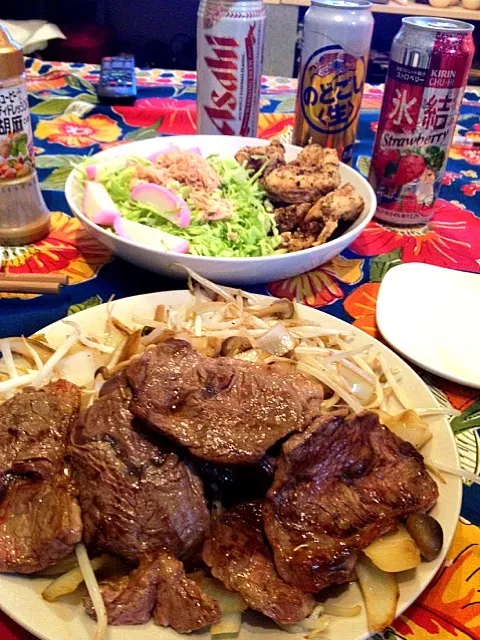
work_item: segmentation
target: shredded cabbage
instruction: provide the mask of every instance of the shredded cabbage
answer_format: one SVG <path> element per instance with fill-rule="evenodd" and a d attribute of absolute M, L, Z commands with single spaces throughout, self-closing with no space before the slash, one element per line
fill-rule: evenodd
<path fill-rule="evenodd" d="M 188 240 L 190 244 L 190 253 L 194 255 L 216 257 L 249 257 L 270 255 L 276 252 L 280 239 L 272 211 L 273 208 L 256 177 L 251 178 L 248 173 L 235 159 L 210 156 L 209 160 L 223 180 L 217 196 L 228 200 L 233 206 L 233 214 L 229 219 L 206 222 L 189 198 L 190 188 L 173 181 L 167 186 L 178 193 L 187 203 L 191 211 L 191 224 L 186 228 L 180 228 L 164 218 L 152 206 L 135 201 L 130 198 L 130 184 L 135 170 L 130 166 L 102 176 L 102 182 L 125 218 L 153 227 L 158 228 Z"/>

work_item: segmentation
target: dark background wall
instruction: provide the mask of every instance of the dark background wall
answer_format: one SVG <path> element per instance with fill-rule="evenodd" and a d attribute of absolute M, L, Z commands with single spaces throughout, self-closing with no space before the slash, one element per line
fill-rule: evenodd
<path fill-rule="evenodd" d="M 20 19 L 45 18 L 59 25 L 69 37 L 68 43 L 59 42 L 41 54 L 46 58 L 78 61 L 99 62 L 101 55 L 110 55 L 121 52 L 136 54 L 137 65 L 194 70 L 196 65 L 196 16 L 199 0 L 17 0 L 7 4 L 7 0 L 0 0 L 0 19 Z M 280 20 L 277 8 L 273 5 L 267 5 L 267 40 L 270 45 L 265 57 L 265 73 L 291 75 L 298 67 L 294 63 L 295 40 L 292 35 L 287 43 L 282 25 L 285 20 L 299 24 L 299 35 L 306 8 L 297 9 L 291 5 Z M 368 80 L 372 82 L 384 82 L 391 42 L 401 25 L 401 16 L 374 13 L 375 25 L 372 47 L 372 54 Z M 480 36 L 480 21 L 476 28 L 477 50 L 476 67 L 480 66 L 478 40 Z M 298 61 L 299 46 L 296 55 Z"/>

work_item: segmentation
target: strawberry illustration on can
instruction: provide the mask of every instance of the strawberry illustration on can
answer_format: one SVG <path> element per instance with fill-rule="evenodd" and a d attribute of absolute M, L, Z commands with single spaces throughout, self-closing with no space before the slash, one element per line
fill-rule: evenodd
<path fill-rule="evenodd" d="M 433 216 L 435 201 L 438 195 L 474 51 L 472 34 L 473 26 L 467 23 L 446 19 L 409 17 L 402 20 L 402 28 L 394 39 L 384 97 L 373 153 L 369 179 L 377 194 L 377 219 L 399 225 L 423 224 Z"/>

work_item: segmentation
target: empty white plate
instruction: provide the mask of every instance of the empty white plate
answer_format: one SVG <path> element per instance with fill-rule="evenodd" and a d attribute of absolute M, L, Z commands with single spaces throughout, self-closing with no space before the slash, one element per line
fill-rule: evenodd
<path fill-rule="evenodd" d="M 379 330 L 391 346 L 411 361 L 440 376 L 476 388 L 480 388 L 480 274 L 463 272 L 420 263 L 407 263 L 395 267 L 388 271 L 382 282 L 379 293 L 376 313 Z"/>

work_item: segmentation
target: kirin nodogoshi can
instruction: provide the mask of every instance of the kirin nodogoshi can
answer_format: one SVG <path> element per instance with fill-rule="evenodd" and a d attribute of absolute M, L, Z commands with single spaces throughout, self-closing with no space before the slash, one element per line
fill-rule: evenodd
<path fill-rule="evenodd" d="M 265 23 L 265 8 L 262 0 L 201 0 L 197 22 L 197 133 L 249 136 L 256 136 L 257 132 L 262 70 Z"/>
<path fill-rule="evenodd" d="M 371 3 L 364 0 L 312 0 L 312 5 L 305 15 L 302 51 L 295 113 L 294 144 L 304 146 L 311 141 L 324 146 L 336 148 L 343 162 L 351 162 L 359 116 L 374 22 L 371 12 Z"/>
<path fill-rule="evenodd" d="M 369 179 L 377 194 L 378 205 L 376 215 L 378 219 L 398 225 L 425 224 L 433 215 L 435 201 L 438 195 L 474 52 L 473 26 L 468 23 L 446 19 L 419 17 L 407 17 L 402 20 L 402 26 L 393 43 L 387 79 L 371 164 Z"/>

